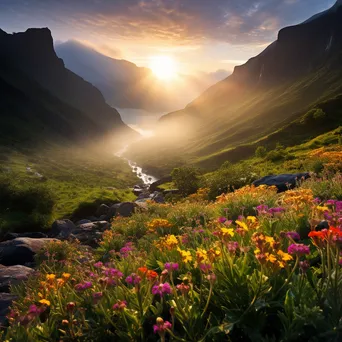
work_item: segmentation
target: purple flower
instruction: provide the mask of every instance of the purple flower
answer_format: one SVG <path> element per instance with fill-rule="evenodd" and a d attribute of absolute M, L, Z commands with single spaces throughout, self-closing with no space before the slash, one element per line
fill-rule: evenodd
<path fill-rule="evenodd" d="M 116 311 L 125 311 L 123 310 L 127 307 L 127 303 L 124 299 L 123 301 L 119 300 L 116 304 L 113 305 L 113 310 Z"/>
<path fill-rule="evenodd" d="M 310 250 L 309 246 L 307 246 L 303 244 L 291 244 L 288 248 L 288 253 L 292 255 L 298 255 L 296 256 L 306 255 L 310 254 Z"/>
<path fill-rule="evenodd" d="M 224 223 L 228 220 L 226 217 L 219 217 L 218 220 L 218 222 L 223 224 Z"/>
<path fill-rule="evenodd" d="M 96 305 L 98 301 L 103 297 L 103 293 L 101 292 L 94 292 L 92 295 L 93 299 L 95 303 Z"/>
<path fill-rule="evenodd" d="M 312 201 L 316 204 L 317 204 L 321 203 L 321 199 L 317 197 Z"/>
<path fill-rule="evenodd" d="M 166 263 L 165 263 L 164 267 L 169 271 L 176 271 L 180 268 L 179 267 L 178 263 L 171 263 L 173 262 L 169 263 L 170 262 Z"/>
<path fill-rule="evenodd" d="M 155 295 L 160 295 L 160 297 L 163 297 L 164 294 L 171 294 L 172 290 L 170 284 L 166 282 L 167 283 L 161 283 L 152 287 L 152 294 Z"/>
<path fill-rule="evenodd" d="M 131 242 L 129 242 L 125 244 L 125 246 L 120 249 L 120 253 L 123 257 L 127 257 L 132 250 L 133 252 L 133 243 Z"/>
<path fill-rule="evenodd" d="M 231 253 L 235 253 L 236 251 L 239 247 L 239 246 L 238 242 L 234 241 L 230 241 L 232 242 L 228 242 L 227 247 L 229 252 Z"/>
<path fill-rule="evenodd" d="M 333 205 L 338 201 L 331 199 L 329 200 L 327 200 L 325 204 L 328 205 Z"/>
<path fill-rule="evenodd" d="M 285 236 L 294 240 L 300 240 L 300 236 L 297 232 L 293 231 L 289 231 L 291 232 L 287 232 L 286 231 Z"/>
<path fill-rule="evenodd" d="M 42 311 L 41 312 L 41 308 L 40 308 L 33 304 L 34 305 L 30 305 L 28 313 L 31 314 L 39 316 Z"/>
<path fill-rule="evenodd" d="M 209 264 L 201 263 L 199 266 L 199 267 L 204 273 L 208 273 L 211 269 L 212 268 L 211 264 Z"/>
<path fill-rule="evenodd" d="M 94 266 L 96 268 L 102 268 L 103 267 L 103 263 L 99 261 L 100 262 L 95 263 Z"/>
<path fill-rule="evenodd" d="M 310 267 L 310 265 L 308 261 L 307 260 L 303 260 L 305 261 L 301 261 L 299 264 L 299 267 L 302 274 L 305 274 Z"/>
<path fill-rule="evenodd" d="M 274 214 L 281 213 L 285 211 L 285 209 L 281 207 L 273 207 L 275 208 L 270 208 L 268 211 L 269 213 L 273 215 Z"/>
<path fill-rule="evenodd" d="M 87 282 L 81 283 L 75 285 L 75 290 L 78 291 L 83 291 L 92 287 L 92 283 L 88 281 Z"/>
<path fill-rule="evenodd" d="M 127 276 L 125 280 L 127 284 L 134 285 L 136 285 L 140 283 L 141 281 L 141 277 L 138 275 L 134 273 L 130 274 L 132 275 Z"/>
<path fill-rule="evenodd" d="M 335 211 L 338 212 L 342 212 L 342 201 L 336 201 L 335 204 Z"/>
<path fill-rule="evenodd" d="M 105 270 L 104 271 L 103 273 L 108 277 L 122 278 L 123 277 L 123 273 L 120 271 L 114 268 L 109 268 Z"/>
<path fill-rule="evenodd" d="M 258 210 L 258 215 L 267 214 L 268 212 L 268 206 L 263 204 L 262 204 L 256 207 L 257 212 Z"/>

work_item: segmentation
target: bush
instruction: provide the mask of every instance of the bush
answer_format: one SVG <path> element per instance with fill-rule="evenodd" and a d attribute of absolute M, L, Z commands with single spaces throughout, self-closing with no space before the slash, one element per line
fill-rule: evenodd
<path fill-rule="evenodd" d="M 176 168 L 171 172 L 172 180 L 176 186 L 183 195 L 187 195 L 195 193 L 198 190 L 199 186 L 199 173 L 198 169 L 192 167 L 188 167 L 186 166 L 184 167 Z"/>
<path fill-rule="evenodd" d="M 264 146 L 261 146 L 257 147 L 257 148 L 255 152 L 255 156 L 259 158 L 263 158 L 267 155 L 267 151 L 265 147 Z"/>
<path fill-rule="evenodd" d="M 300 122 L 302 123 L 300 124 L 308 124 L 315 121 L 322 121 L 326 118 L 327 114 L 320 108 L 316 108 L 309 110 L 302 118 Z"/>

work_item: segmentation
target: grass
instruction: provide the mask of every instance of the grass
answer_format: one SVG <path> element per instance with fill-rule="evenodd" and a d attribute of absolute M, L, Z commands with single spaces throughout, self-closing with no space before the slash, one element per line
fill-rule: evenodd
<path fill-rule="evenodd" d="M 57 218 L 70 218 L 78 208 L 91 204 L 109 203 L 134 200 L 134 196 L 129 188 L 137 182 L 136 178 L 127 164 L 113 155 L 107 154 L 100 155 L 83 150 L 55 150 L 37 152 L 28 155 L 15 151 L 3 150 L 0 154 L 2 175 L 10 179 L 17 192 L 28 187 L 42 187 L 51 194 L 54 203 L 47 225 Z M 23 219 L 23 212 L 13 207 L 8 209 L 4 202 L 0 211 L 3 230 L 12 230 L 19 226 Z"/>

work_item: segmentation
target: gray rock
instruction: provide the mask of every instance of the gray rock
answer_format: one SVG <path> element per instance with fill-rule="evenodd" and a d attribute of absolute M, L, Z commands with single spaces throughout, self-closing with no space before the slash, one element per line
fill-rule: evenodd
<path fill-rule="evenodd" d="M 51 236 L 56 237 L 60 239 L 67 239 L 73 230 L 77 228 L 76 227 L 75 224 L 71 221 L 67 219 L 63 220 L 57 220 L 52 224 L 52 228 L 50 234 Z"/>
<path fill-rule="evenodd" d="M 306 173 L 287 174 L 275 175 L 266 176 L 260 179 L 253 182 L 252 184 L 256 186 L 262 185 L 275 186 L 276 186 L 279 192 L 283 192 L 296 186 L 298 182 L 305 179 L 310 178 L 310 174 L 306 172 Z"/>
<path fill-rule="evenodd" d="M 21 283 L 22 281 L 26 281 L 31 274 L 35 272 L 33 269 L 25 266 L 19 265 L 14 265 L 16 266 L 5 267 L 1 267 L 0 270 L 0 292 L 10 292 L 10 286 L 13 285 L 17 285 Z"/>
<path fill-rule="evenodd" d="M 6 266 L 19 265 L 24 265 L 28 263 L 34 262 L 34 257 L 38 251 L 44 248 L 46 244 L 53 241 L 57 241 L 56 239 L 40 238 L 42 239 L 26 238 L 17 238 L 12 240 L 6 241 L 0 243 L 0 263 Z"/>
<path fill-rule="evenodd" d="M 2 241 L 12 240 L 19 237 L 23 237 L 38 238 L 45 238 L 49 237 L 45 234 L 40 232 L 30 232 L 26 233 L 8 233 L 3 237 Z"/>
<path fill-rule="evenodd" d="M 104 231 L 108 229 L 110 229 L 110 223 L 106 221 L 97 221 L 95 222 L 87 223 L 79 225 L 77 228 L 72 231 L 72 234 L 76 234 L 74 233 L 81 230 L 84 231 L 90 231 L 95 230 L 100 231 Z"/>
<path fill-rule="evenodd" d="M 107 215 L 102 215 L 99 217 L 99 221 L 106 221 Z"/>
<path fill-rule="evenodd" d="M 122 202 L 124 203 L 120 203 L 117 209 L 116 214 L 117 215 L 125 217 L 129 217 L 130 216 L 134 213 L 135 209 L 137 206 L 137 204 L 132 202 Z"/>
<path fill-rule="evenodd" d="M 110 208 L 105 204 L 101 204 L 97 210 L 95 215 L 99 217 L 103 215 L 106 215 L 108 212 Z"/>
<path fill-rule="evenodd" d="M 168 177 L 164 177 L 159 180 L 155 182 L 150 185 L 149 190 L 152 192 L 158 190 L 158 186 L 163 185 L 161 184 L 167 183 L 172 181 L 172 177 L 170 176 L 166 176 Z"/>
<path fill-rule="evenodd" d="M 79 220 L 76 224 L 76 226 L 87 223 L 91 223 L 93 221 L 86 219 L 81 219 L 83 220 Z"/>
<path fill-rule="evenodd" d="M 115 217 L 117 211 L 120 204 L 115 204 L 110 207 L 108 212 L 106 216 L 106 220 L 109 221 L 114 217 Z"/>
<path fill-rule="evenodd" d="M 167 189 L 169 190 L 164 190 L 163 193 L 163 195 L 174 194 L 179 194 L 180 192 L 180 190 L 178 189 Z"/>
<path fill-rule="evenodd" d="M 322 221 L 314 228 L 318 231 L 320 231 L 324 229 L 329 229 L 329 222 L 327 221 Z"/>
<path fill-rule="evenodd" d="M 150 199 L 157 203 L 165 203 L 164 197 L 163 197 L 162 193 L 156 191 L 155 193 L 154 191 L 154 193 L 150 195 Z"/>
<path fill-rule="evenodd" d="M 11 306 L 12 302 L 13 301 L 17 299 L 17 296 L 12 294 L 6 293 L 0 293 L 0 329 L 6 326 L 7 320 L 6 316 L 9 312 L 9 307 Z"/>

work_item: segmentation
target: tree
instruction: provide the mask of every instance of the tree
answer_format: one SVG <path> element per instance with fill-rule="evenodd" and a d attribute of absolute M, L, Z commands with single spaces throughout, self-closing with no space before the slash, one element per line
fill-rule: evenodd
<path fill-rule="evenodd" d="M 175 168 L 171 173 L 172 179 L 176 186 L 183 195 L 189 195 L 196 192 L 198 190 L 199 186 L 199 170 L 193 167 L 186 166 L 184 167 Z"/>
<path fill-rule="evenodd" d="M 264 146 L 260 146 L 256 149 L 255 154 L 255 156 L 259 158 L 263 158 L 267 155 L 267 151 L 265 147 Z"/>

